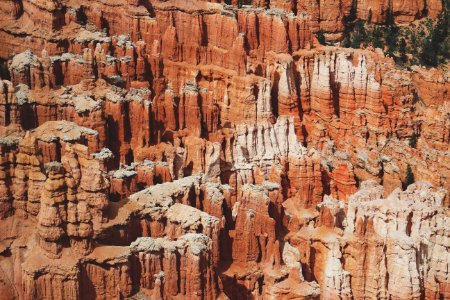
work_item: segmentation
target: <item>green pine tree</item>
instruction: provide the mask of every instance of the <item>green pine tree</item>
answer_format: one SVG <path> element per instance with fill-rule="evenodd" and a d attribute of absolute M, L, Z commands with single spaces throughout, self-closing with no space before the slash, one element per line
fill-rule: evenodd
<path fill-rule="evenodd" d="M 389 26 L 386 32 L 385 40 L 387 45 L 387 51 L 386 51 L 390 56 L 394 57 L 394 52 L 395 52 L 397 48 L 397 44 L 398 30 L 397 26 L 393 25 L 391 26 Z"/>
<path fill-rule="evenodd" d="M 389 6 L 386 12 L 386 25 L 390 26 L 394 25 L 395 21 L 394 22 L 394 18 L 391 7 L 390 8 L 390 3 L 389 1 Z"/>
<path fill-rule="evenodd" d="M 410 139 L 410 146 L 415 149 L 417 148 L 417 136 L 415 132 L 414 131 Z"/>
<path fill-rule="evenodd" d="M 353 21 L 357 19 L 357 0 L 352 0 L 352 3 L 349 16 L 348 19 L 348 21 Z"/>
<path fill-rule="evenodd" d="M 326 44 L 326 39 L 324 29 L 323 31 L 322 29 L 318 31 L 316 36 L 318 40 L 321 45 L 326 45 L 327 43 Z"/>
<path fill-rule="evenodd" d="M 414 174 L 410 165 L 408 164 L 406 171 L 406 178 L 404 188 L 405 190 L 407 187 L 415 182 L 415 179 Z"/>
<path fill-rule="evenodd" d="M 372 21 L 372 11 L 370 8 L 368 14 L 367 19 L 367 23 L 369 23 L 369 25 Z"/>
<path fill-rule="evenodd" d="M 407 48 L 406 42 L 404 38 L 403 37 L 400 41 L 399 48 L 400 58 L 399 58 L 401 63 L 406 63 L 408 59 L 407 56 L 407 51 L 406 46 Z"/>
<path fill-rule="evenodd" d="M 379 48 L 383 49 L 384 47 L 383 37 L 383 33 L 382 29 L 378 26 L 375 26 L 375 29 L 373 30 L 372 37 L 372 44 L 374 48 Z"/>

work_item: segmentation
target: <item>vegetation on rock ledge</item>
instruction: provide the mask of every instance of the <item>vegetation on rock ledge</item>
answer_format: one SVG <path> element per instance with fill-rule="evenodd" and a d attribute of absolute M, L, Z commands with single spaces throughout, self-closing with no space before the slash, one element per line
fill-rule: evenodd
<path fill-rule="evenodd" d="M 350 14 L 346 19 L 347 25 L 347 29 L 344 38 L 341 43 L 342 46 L 350 48 L 372 47 L 382 49 L 386 55 L 390 56 L 400 65 L 407 67 L 413 65 L 422 65 L 431 67 L 435 67 L 447 63 L 450 59 L 450 0 L 443 0 L 443 10 L 435 21 L 429 18 L 412 23 L 407 26 L 396 25 L 393 16 L 392 12 L 388 9 L 386 13 L 386 20 L 385 24 L 375 24 L 371 23 L 371 15 L 370 11 L 367 20 L 361 20 L 356 18 L 356 6 L 352 6 Z M 322 44 L 326 44 L 325 35 L 323 31 L 319 31 L 317 35 L 318 41 Z"/>

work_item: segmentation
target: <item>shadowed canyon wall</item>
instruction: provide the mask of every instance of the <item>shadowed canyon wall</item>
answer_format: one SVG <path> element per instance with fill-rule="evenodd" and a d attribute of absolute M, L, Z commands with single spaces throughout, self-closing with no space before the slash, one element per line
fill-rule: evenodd
<path fill-rule="evenodd" d="M 402 70 L 379 49 L 353 49 L 320 45 L 315 35 L 322 29 L 329 41 L 341 41 L 352 18 L 369 19 L 375 23 L 384 23 L 389 14 L 400 27 L 425 17 L 436 18 L 442 8 L 442 1 L 349 1 L 345 0 L 307 1 L 234 1 L 123 0 L 111 1 L 6 0 L 0 8 L 0 292 L 8 299 L 450 299 L 450 199 L 447 192 L 450 187 L 450 71 L 416 66 Z"/>

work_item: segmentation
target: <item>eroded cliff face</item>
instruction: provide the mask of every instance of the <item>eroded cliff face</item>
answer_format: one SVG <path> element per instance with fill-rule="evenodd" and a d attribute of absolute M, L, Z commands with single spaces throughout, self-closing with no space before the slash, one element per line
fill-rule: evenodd
<path fill-rule="evenodd" d="M 445 299 L 450 298 L 449 214 L 450 162 L 450 73 L 441 70 L 413 67 L 409 70 L 400 69 L 378 50 L 319 46 L 315 34 L 322 28 L 330 39 L 339 40 L 352 16 L 384 23 L 388 10 L 398 23 L 408 23 L 425 16 L 435 17 L 441 9 L 441 1 L 232 1 L 227 4 L 220 1 L 77 1 L 9 0 L 0 9 L 0 208 L 0 290 L 6 299 Z"/>

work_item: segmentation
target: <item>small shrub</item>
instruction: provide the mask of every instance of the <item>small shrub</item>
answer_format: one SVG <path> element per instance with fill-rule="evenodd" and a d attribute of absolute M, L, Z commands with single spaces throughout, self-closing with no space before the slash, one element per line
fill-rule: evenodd
<path fill-rule="evenodd" d="M 415 179 L 411 166 L 408 164 L 406 171 L 406 176 L 404 189 L 408 188 L 407 187 L 415 182 Z"/>
<path fill-rule="evenodd" d="M 326 39 L 324 29 L 323 31 L 322 29 L 318 31 L 316 36 L 318 40 L 321 45 L 326 45 L 327 43 L 326 44 Z"/>

